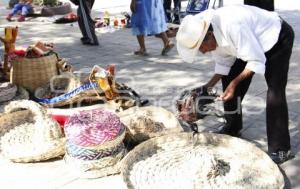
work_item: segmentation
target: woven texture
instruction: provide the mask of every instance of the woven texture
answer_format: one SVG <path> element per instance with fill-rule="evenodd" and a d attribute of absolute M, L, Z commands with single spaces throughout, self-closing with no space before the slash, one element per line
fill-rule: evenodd
<path fill-rule="evenodd" d="M 212 188 L 229 189 L 233 188 L 238 189 L 268 189 L 283 188 L 284 182 L 283 176 L 275 163 L 261 150 L 253 144 L 243 140 L 225 135 L 204 133 L 195 135 L 191 133 L 181 133 L 179 134 L 172 134 L 154 138 L 147 141 L 139 145 L 129 153 L 122 161 L 121 173 L 128 188 L 141 189 L 165 188 L 172 189 L 195 189 Z"/>
<path fill-rule="evenodd" d="M 37 88 L 34 94 L 37 99 L 39 99 L 38 102 L 44 106 L 49 107 L 60 107 L 68 105 L 75 103 L 80 103 L 86 101 L 92 102 L 98 100 L 100 100 L 99 99 L 94 88 L 79 91 L 83 86 L 80 80 L 81 79 L 76 77 L 72 74 L 68 73 L 63 73 L 65 74 L 54 76 L 53 76 L 50 83 L 49 82 L 44 86 Z M 57 101 L 52 100 L 56 97 Z M 76 93 L 76 95 L 72 95 L 70 94 Z M 55 101 L 50 103 L 49 102 L 49 101 Z M 65 95 L 66 97 L 63 96 Z"/>
<path fill-rule="evenodd" d="M 161 107 L 149 106 L 145 107 L 138 107 L 129 109 L 119 113 L 121 120 L 124 124 L 128 130 L 127 136 L 127 140 L 131 141 L 134 143 L 139 143 L 153 137 L 164 135 L 166 133 L 174 132 L 178 132 L 182 131 L 180 124 L 174 115 L 174 114 Z"/>
<path fill-rule="evenodd" d="M 74 144 L 67 142 L 66 146 L 66 150 L 69 155 L 77 159 L 86 160 L 99 160 L 99 159 L 111 156 L 113 156 L 119 153 L 125 149 L 123 142 L 118 145 L 111 148 L 103 149 L 100 150 L 83 148 Z"/>
<path fill-rule="evenodd" d="M 87 160 L 82 160 L 72 157 L 68 154 L 66 153 L 65 157 L 64 158 L 66 163 L 72 170 L 76 175 L 82 178 L 97 178 L 120 173 L 120 160 L 124 157 L 126 153 L 126 149 L 122 149 L 119 153 L 112 156 L 105 157 L 97 160 L 93 160 L 85 161 Z"/>
<path fill-rule="evenodd" d="M 11 82 L 19 86 L 21 86 L 33 93 L 37 88 L 43 86 L 49 82 L 52 77 L 58 74 L 58 71 L 56 63 L 57 63 L 57 57 L 56 53 L 51 55 L 38 58 L 27 58 L 17 59 L 12 61 L 11 78 L 10 77 Z"/>
<path fill-rule="evenodd" d="M 3 102 L 9 101 L 10 100 L 14 98 L 16 94 L 17 90 L 17 89 L 16 85 L 14 85 L 8 82 L 4 82 L 6 83 L 0 83 L 0 103 Z"/>
<path fill-rule="evenodd" d="M 112 140 L 116 138 L 120 135 L 120 131 L 123 130 L 124 126 L 121 122 L 119 118 L 115 113 L 102 109 L 95 109 L 88 111 L 82 111 L 70 117 L 68 121 L 65 124 L 65 129 L 66 137 L 73 143 L 80 146 L 87 147 L 100 145 Z"/>
<path fill-rule="evenodd" d="M 17 111 L 21 109 L 26 109 L 30 111 L 33 115 L 33 119 L 34 123 L 30 122 L 20 122 L 13 128 L 8 131 L 4 135 L 1 139 L 1 148 L 4 156 L 14 162 L 32 162 L 45 160 L 63 155 L 64 153 L 65 137 L 64 139 L 62 131 L 57 122 L 53 121 L 46 113 L 45 109 L 44 109 L 38 104 L 32 101 L 24 100 L 19 101 L 14 101 L 5 107 L 5 112 L 6 114 Z"/>
<path fill-rule="evenodd" d="M 25 110 L 21 111 L 13 112 L 9 113 L 5 113 L 0 116 L 0 137 L 4 135 L 6 133 L 11 129 L 19 125 L 27 123 L 32 123 L 34 122 L 33 118 L 33 114 L 28 110 Z"/>
<path fill-rule="evenodd" d="M 20 100 L 28 100 L 29 98 L 29 94 L 27 90 L 21 87 L 18 87 L 17 90 L 16 94 L 12 100 L 11 98 L 11 101 Z M 9 104 L 9 101 L 1 103 L 0 104 L 0 112 L 3 112 L 4 111 L 4 107 Z"/>

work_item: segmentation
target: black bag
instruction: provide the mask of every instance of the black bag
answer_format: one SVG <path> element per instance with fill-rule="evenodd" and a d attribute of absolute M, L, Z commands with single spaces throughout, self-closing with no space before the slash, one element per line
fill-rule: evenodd
<path fill-rule="evenodd" d="M 79 5 L 79 0 L 70 0 L 73 4 L 78 5 Z"/>

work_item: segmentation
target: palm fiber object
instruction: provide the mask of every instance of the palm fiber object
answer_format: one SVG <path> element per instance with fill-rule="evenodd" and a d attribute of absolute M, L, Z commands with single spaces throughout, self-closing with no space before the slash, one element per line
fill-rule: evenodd
<path fill-rule="evenodd" d="M 8 159 L 14 162 L 34 162 L 46 160 L 60 156 L 64 154 L 64 150 L 65 140 L 63 133 L 57 122 L 53 120 L 46 114 L 46 110 L 38 104 L 32 101 L 26 100 L 21 100 L 19 101 L 13 101 L 5 107 L 5 112 L 6 114 L 17 111 L 21 109 L 25 109 L 30 111 L 33 115 L 33 121 L 26 122 L 20 121 L 17 126 L 11 129 L 7 132 L 1 137 L 1 149 L 4 156 Z"/>
<path fill-rule="evenodd" d="M 122 160 L 121 167 L 121 174 L 129 189 L 152 189 L 157 188 L 180 189 L 199 189 L 208 188 L 231 189 L 279 189 L 284 187 L 284 179 L 277 165 L 270 159 L 268 155 L 253 144 L 241 139 L 220 134 L 204 133 L 193 135 L 193 133 L 180 133 L 178 134 L 172 134 L 153 138 L 142 143 L 129 152 L 126 157 Z"/>

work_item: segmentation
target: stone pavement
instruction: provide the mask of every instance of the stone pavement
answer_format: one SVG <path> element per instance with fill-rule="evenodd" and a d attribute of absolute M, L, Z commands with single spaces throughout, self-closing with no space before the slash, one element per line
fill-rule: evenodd
<path fill-rule="evenodd" d="M 138 48 L 137 41 L 128 29 L 119 30 L 112 33 L 98 34 L 100 47 L 82 46 L 79 40 L 81 36 L 77 24 L 56 25 L 51 23 L 53 18 L 42 18 L 32 19 L 23 23 L 14 22 L 10 23 L 6 22 L 5 17 L 7 11 L 0 3 L 0 34 L 3 34 L 3 27 L 10 25 L 19 25 L 18 46 L 31 44 L 39 40 L 55 43 L 55 47 L 60 56 L 68 59 L 76 69 L 90 68 L 94 65 L 104 66 L 108 64 L 116 64 L 118 80 L 126 83 L 137 91 L 143 96 L 151 100 L 152 104 L 164 107 L 174 112 L 174 99 L 183 89 L 203 85 L 213 73 L 213 66 L 207 57 L 201 57 L 195 64 L 187 64 L 182 62 L 174 48 L 168 56 L 161 56 L 162 43 L 159 39 L 152 37 L 146 37 L 146 43 L 150 56 L 146 57 L 136 57 L 131 53 Z M 85 188 L 92 187 L 121 189 L 126 187 L 119 175 L 90 180 L 79 179 L 66 168 L 63 160 L 52 161 L 33 164 L 15 164 L 0 160 L 0 185 L 2 189 L 13 188 Z M 300 160 L 299 156 L 300 144 L 299 126 L 300 120 L 300 69 L 298 65 L 300 57 L 300 7 L 298 1 L 286 0 L 278 0 L 275 5 L 276 11 L 294 27 L 296 37 L 290 66 L 289 79 L 287 87 L 287 96 L 289 108 L 291 141 L 293 150 L 296 154 L 296 158 L 287 162 L 280 166 L 286 178 L 286 188 L 300 188 Z M 262 76 L 255 76 L 248 93 L 243 103 L 244 117 L 244 127 L 242 131 L 242 137 L 258 145 L 261 149 L 266 150 L 265 111 L 266 84 Z M 112 13 L 123 11 L 128 11 L 129 0 L 115 0 L 109 3 L 105 0 L 96 0 L 94 15 L 100 15 L 100 11 L 107 10 Z M 214 129 L 219 123 L 210 117 L 199 125 L 201 130 Z M 225 1 L 224 5 L 241 3 L 241 1 L 234 0 L 229 2 Z M 0 54 L 3 55 L 3 46 L 0 46 Z"/>

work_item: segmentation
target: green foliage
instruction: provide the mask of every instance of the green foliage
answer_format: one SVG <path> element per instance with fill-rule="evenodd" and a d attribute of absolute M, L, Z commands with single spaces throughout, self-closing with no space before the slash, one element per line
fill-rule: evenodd
<path fill-rule="evenodd" d="M 34 4 L 44 6 L 54 6 L 58 5 L 58 0 L 34 0 L 34 2 L 33 0 Z"/>

